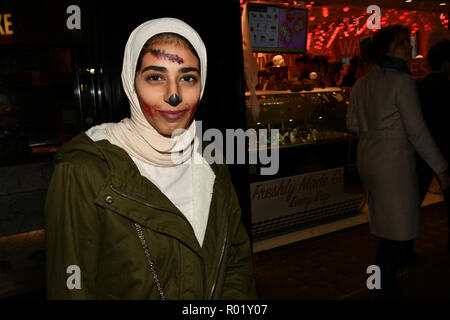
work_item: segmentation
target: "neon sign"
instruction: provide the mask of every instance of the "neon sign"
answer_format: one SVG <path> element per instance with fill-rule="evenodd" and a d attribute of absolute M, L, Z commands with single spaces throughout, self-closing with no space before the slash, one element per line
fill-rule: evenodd
<path fill-rule="evenodd" d="M 12 35 L 14 34 L 14 30 L 12 28 L 12 23 L 10 19 L 11 19 L 11 13 L 0 13 L 0 36 L 7 36 Z"/>
<path fill-rule="evenodd" d="M 372 36 L 377 29 L 388 25 L 399 24 L 408 26 L 411 32 L 411 38 L 420 30 L 424 38 L 427 32 L 448 32 L 449 15 L 445 12 L 439 13 L 440 12 L 411 11 L 392 9 L 380 9 L 379 16 L 377 8 L 367 7 L 327 7 L 328 17 L 324 17 L 324 7 L 312 7 L 309 11 L 309 21 L 307 43 L 307 50 L 310 55 L 325 55 L 332 59 L 337 60 L 346 57 L 357 55 L 359 51 L 359 41 L 366 36 Z M 420 51 L 426 51 L 426 43 L 424 39 L 421 43 Z"/>

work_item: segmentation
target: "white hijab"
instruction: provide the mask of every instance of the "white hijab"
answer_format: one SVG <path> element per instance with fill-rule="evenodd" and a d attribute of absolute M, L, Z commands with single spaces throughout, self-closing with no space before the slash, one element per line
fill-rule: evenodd
<path fill-rule="evenodd" d="M 195 121 L 192 122 L 189 128 L 178 135 L 174 134 L 171 138 L 165 137 L 158 133 L 154 127 L 148 123 L 141 109 L 135 89 L 135 71 L 138 58 L 142 48 L 148 39 L 158 34 L 167 32 L 179 34 L 188 40 L 197 53 L 200 59 L 201 91 L 200 100 L 203 94 L 206 80 L 207 58 L 205 45 L 196 31 L 191 27 L 182 21 L 174 18 L 162 18 L 147 21 L 136 28 L 130 35 L 125 48 L 122 73 L 122 82 L 124 90 L 129 100 L 132 117 L 124 119 L 118 123 L 110 123 L 106 128 L 106 132 L 118 141 L 122 147 L 129 154 L 145 162 L 158 166 L 173 166 L 184 162 L 192 156 L 193 142 L 195 135 Z"/>

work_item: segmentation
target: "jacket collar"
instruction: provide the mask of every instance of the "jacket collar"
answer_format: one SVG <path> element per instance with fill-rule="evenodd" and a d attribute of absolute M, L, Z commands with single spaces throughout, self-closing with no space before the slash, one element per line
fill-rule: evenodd
<path fill-rule="evenodd" d="M 407 64 L 403 59 L 401 59 L 389 56 L 381 56 L 375 63 L 382 68 L 389 68 L 397 70 L 397 71 L 406 73 L 411 74 L 411 73 Z"/>

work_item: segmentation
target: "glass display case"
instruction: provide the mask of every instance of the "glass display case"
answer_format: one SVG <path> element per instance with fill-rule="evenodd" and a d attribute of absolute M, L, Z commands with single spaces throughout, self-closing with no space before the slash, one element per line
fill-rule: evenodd
<path fill-rule="evenodd" d="M 317 170 L 333 168 L 343 166 L 346 171 L 354 167 L 356 150 L 357 136 L 349 132 L 346 127 L 346 114 L 350 97 L 349 92 L 340 88 L 332 87 L 328 88 L 315 88 L 315 90 L 294 92 L 288 90 L 284 91 L 257 91 L 258 100 L 260 104 L 260 114 L 258 119 L 253 119 L 250 104 L 250 94 L 246 92 L 246 107 L 247 129 L 267 129 L 269 134 L 268 141 L 271 139 L 270 135 L 271 129 L 278 129 L 278 137 L 280 152 L 280 169 L 276 177 L 287 176 L 294 174 L 305 173 Z M 250 165 L 250 174 L 254 181 L 264 179 L 257 175 L 256 165 Z M 255 144 L 250 144 L 249 152 L 255 151 L 250 147 Z"/>
<path fill-rule="evenodd" d="M 364 196 L 355 170 L 357 137 L 346 129 L 346 117 L 350 96 L 348 92 L 340 88 L 331 87 L 298 92 L 284 91 L 256 91 L 260 105 L 260 117 L 256 120 L 252 118 L 249 92 L 246 96 L 247 128 L 257 129 L 278 129 L 279 153 L 279 169 L 277 174 L 272 176 L 260 176 L 260 165 L 250 165 L 252 216 L 252 234 L 256 240 L 278 234 L 361 214 Z M 255 151 L 250 142 L 249 152 Z M 266 140 L 271 141 L 272 136 Z"/>
<path fill-rule="evenodd" d="M 327 88 L 321 89 L 317 88 L 311 91 L 292 92 L 290 91 L 258 91 L 257 94 L 261 109 L 260 116 L 256 121 L 252 118 L 250 104 L 249 93 L 246 94 L 247 118 L 247 124 L 248 128 L 260 129 L 279 129 L 279 138 L 280 148 L 287 147 L 297 147 L 306 145 L 327 143 L 347 140 L 349 136 L 345 123 L 345 118 L 349 100 L 349 94 L 345 91 L 339 88 Z"/>

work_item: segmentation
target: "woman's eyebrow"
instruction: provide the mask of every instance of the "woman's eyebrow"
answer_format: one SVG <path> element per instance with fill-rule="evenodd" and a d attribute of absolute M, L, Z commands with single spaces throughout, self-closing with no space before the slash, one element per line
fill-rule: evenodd
<path fill-rule="evenodd" d="M 142 69 L 141 72 L 142 73 L 146 72 L 148 70 L 152 70 L 160 72 L 166 72 L 168 71 L 166 67 L 150 65 L 151 66 L 148 66 Z"/>
<path fill-rule="evenodd" d="M 179 70 L 179 73 L 186 73 L 190 72 L 194 71 L 192 72 L 198 72 L 196 73 L 200 74 L 200 72 L 198 68 L 192 67 L 184 67 Z"/>

